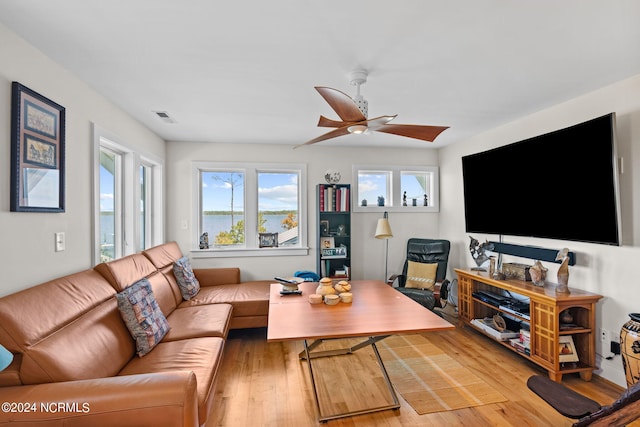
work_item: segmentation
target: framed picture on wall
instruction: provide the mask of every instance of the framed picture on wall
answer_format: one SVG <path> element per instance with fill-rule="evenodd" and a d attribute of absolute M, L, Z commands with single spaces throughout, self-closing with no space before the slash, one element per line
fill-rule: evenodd
<path fill-rule="evenodd" d="M 17 212 L 64 212 L 65 192 L 65 108 L 17 82 L 12 83 L 11 130 L 11 191 L 10 210 Z"/>

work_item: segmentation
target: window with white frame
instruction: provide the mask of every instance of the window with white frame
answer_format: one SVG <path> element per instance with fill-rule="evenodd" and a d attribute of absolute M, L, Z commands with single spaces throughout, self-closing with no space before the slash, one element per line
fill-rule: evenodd
<path fill-rule="evenodd" d="M 384 211 L 407 212 L 439 212 L 439 183 L 438 168 L 429 166 L 407 166 L 353 165 L 354 196 L 354 212 Z"/>
<path fill-rule="evenodd" d="M 193 238 L 195 250 L 200 253 L 195 256 L 218 256 L 259 255 L 306 254 L 306 217 L 305 213 L 306 199 L 302 189 L 306 187 L 306 166 L 298 164 L 269 164 L 263 163 L 243 164 L 209 162 L 193 162 L 193 177 L 195 193 L 198 197 L 198 205 L 193 223 L 197 225 Z"/>
<path fill-rule="evenodd" d="M 163 242 L 162 210 L 162 161 L 141 154 L 119 142 L 105 131 L 94 125 L 94 151 L 95 155 L 94 172 L 94 263 L 115 259 L 141 250 Z"/>

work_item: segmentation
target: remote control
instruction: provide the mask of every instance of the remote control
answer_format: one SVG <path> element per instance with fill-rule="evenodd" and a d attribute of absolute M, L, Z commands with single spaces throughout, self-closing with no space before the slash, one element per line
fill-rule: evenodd
<path fill-rule="evenodd" d="M 284 295 L 302 295 L 302 291 L 300 290 L 293 290 L 289 291 L 287 290 L 283 290 L 279 292 L 281 293 L 279 294 Z"/>
<path fill-rule="evenodd" d="M 274 279 L 280 282 L 290 284 L 298 284 L 298 281 L 294 280 L 287 279 L 280 277 L 275 277 Z"/>

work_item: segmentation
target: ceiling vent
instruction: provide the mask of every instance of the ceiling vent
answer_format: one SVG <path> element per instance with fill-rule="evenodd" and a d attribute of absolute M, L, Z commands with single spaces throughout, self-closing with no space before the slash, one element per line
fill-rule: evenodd
<path fill-rule="evenodd" d="M 166 123 L 176 123 L 176 121 L 165 111 L 153 111 L 160 119 Z"/>

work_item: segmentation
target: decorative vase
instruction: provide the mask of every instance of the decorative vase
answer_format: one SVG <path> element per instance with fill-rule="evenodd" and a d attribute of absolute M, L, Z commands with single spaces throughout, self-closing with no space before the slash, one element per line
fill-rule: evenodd
<path fill-rule="evenodd" d="M 629 313 L 630 319 L 623 326 L 620 333 L 620 343 L 623 366 L 626 378 L 627 386 L 630 387 L 640 379 L 640 313 Z"/>
<path fill-rule="evenodd" d="M 569 309 L 565 309 L 565 310 L 561 312 L 560 317 L 560 323 L 565 324 L 571 324 L 573 321 L 573 317 L 570 312 Z"/>
<path fill-rule="evenodd" d="M 320 280 L 320 281 L 315 293 L 323 296 L 328 295 L 332 295 L 337 293 L 333 286 L 332 285 L 332 280 L 328 278 L 324 278 Z"/>

